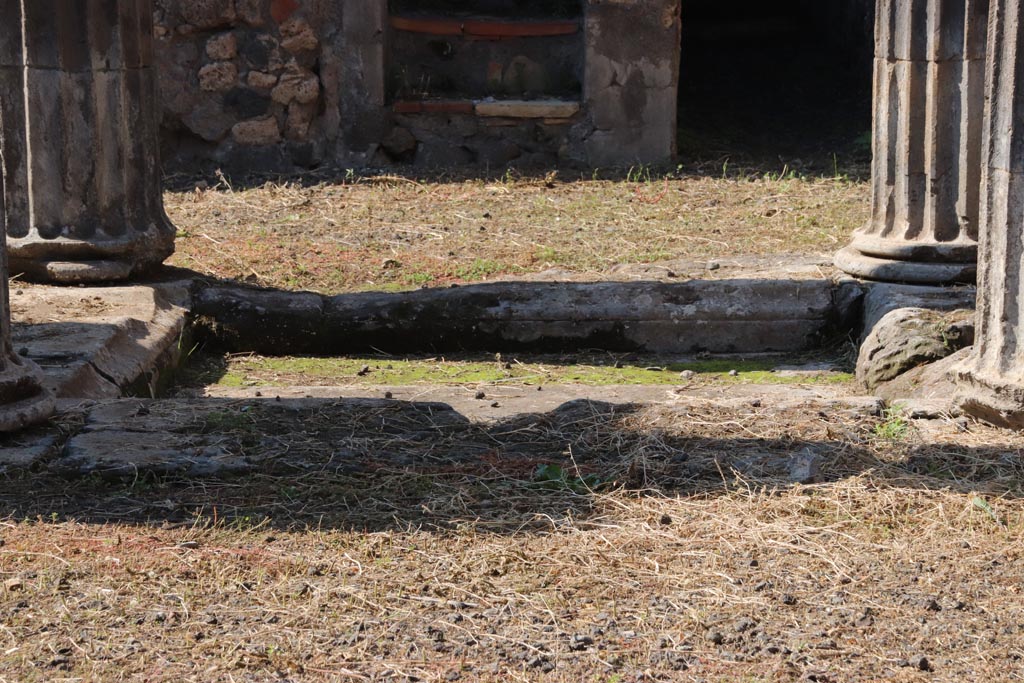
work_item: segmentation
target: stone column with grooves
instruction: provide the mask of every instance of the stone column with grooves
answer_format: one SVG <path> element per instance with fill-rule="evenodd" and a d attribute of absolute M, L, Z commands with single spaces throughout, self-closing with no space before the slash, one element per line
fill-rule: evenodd
<path fill-rule="evenodd" d="M 836 256 L 836 265 L 850 274 L 867 279 L 925 284 L 968 283 L 975 280 L 977 246 L 987 20 L 989 0 L 877 0 L 875 69 L 871 217 L 867 225 L 855 233 L 852 243 Z"/>
<path fill-rule="evenodd" d="M 55 399 L 51 392 L 43 387 L 41 370 L 32 362 L 17 355 L 12 347 L 7 262 L 4 240 L 0 238 L 0 432 L 10 432 L 26 427 L 46 419 L 54 412 Z M 4 221 L 5 211 L 3 179 L 0 175 L 0 231 L 6 227 Z"/>
<path fill-rule="evenodd" d="M 124 279 L 162 261 L 173 252 L 175 231 L 163 209 L 159 160 L 157 97 L 153 65 L 152 0 L 0 0 L 0 153 L 5 191 L 5 222 L 11 272 L 46 281 L 73 283 Z"/>
<path fill-rule="evenodd" d="M 991 0 L 992 22 L 990 31 L 987 97 L 989 104 L 984 133 L 984 174 L 979 262 L 976 341 L 970 356 L 956 371 L 961 404 L 965 411 L 993 423 L 1014 428 L 1024 428 L 1024 0 Z"/>

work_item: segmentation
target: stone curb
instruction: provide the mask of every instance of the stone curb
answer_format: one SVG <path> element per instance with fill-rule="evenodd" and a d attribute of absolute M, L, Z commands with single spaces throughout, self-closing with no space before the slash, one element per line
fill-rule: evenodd
<path fill-rule="evenodd" d="M 834 334 L 850 332 L 860 311 L 861 286 L 854 281 L 739 279 L 673 283 L 657 282 L 566 283 L 562 282 L 503 282 L 392 294 L 372 293 L 329 296 L 305 292 L 294 293 L 217 284 L 198 291 L 193 303 L 201 335 L 235 352 L 333 354 L 375 351 L 400 352 L 448 352 L 478 350 L 570 351 L 589 348 L 657 353 L 725 353 L 790 352 L 811 349 Z"/>

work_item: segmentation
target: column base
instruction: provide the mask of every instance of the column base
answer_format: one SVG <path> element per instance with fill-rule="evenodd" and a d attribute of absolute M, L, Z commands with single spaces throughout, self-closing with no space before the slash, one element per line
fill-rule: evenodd
<path fill-rule="evenodd" d="M 851 245 L 838 252 L 834 259 L 834 264 L 843 271 L 860 278 L 877 281 L 929 285 L 960 284 L 972 284 L 976 281 L 977 269 L 977 262 L 952 263 L 902 260 L 881 258 L 863 253 Z"/>
<path fill-rule="evenodd" d="M 10 276 L 22 276 L 24 280 L 43 283 L 63 285 L 92 284 L 125 280 L 157 267 L 174 253 L 176 229 L 165 216 L 161 215 L 144 229 L 126 229 L 124 235 L 118 238 L 88 239 L 59 236 L 52 239 L 42 239 L 34 228 L 25 236 L 7 236 L 8 272 Z"/>
<path fill-rule="evenodd" d="M 87 284 L 125 280 L 129 278 L 138 265 L 128 261 L 108 260 L 84 261 L 45 261 L 11 258 L 9 264 L 9 272 L 13 275 L 21 274 L 25 280 L 60 284 Z"/>
<path fill-rule="evenodd" d="M 55 397 L 42 386 L 42 373 L 33 362 L 18 358 L 17 362 L 9 361 L 6 369 L 0 372 L 0 432 L 10 432 L 19 430 L 46 420 L 54 413 L 56 405 Z"/>
<path fill-rule="evenodd" d="M 967 365 L 955 369 L 952 373 L 959 388 L 956 399 L 963 412 L 985 422 L 998 426 L 1017 430 L 1024 429 L 1024 385 L 1010 383 L 1005 381 L 993 381 L 982 376 Z"/>

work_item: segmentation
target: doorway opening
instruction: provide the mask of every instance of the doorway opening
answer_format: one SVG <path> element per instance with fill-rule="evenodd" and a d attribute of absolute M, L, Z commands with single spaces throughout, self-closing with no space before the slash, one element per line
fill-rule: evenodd
<path fill-rule="evenodd" d="M 762 0 L 682 0 L 683 28 L 679 114 L 679 149 L 682 160 L 728 160 L 738 166 L 762 168 L 767 171 L 819 172 L 865 166 L 870 159 L 873 2 L 862 0 L 781 0 L 769 3 Z"/>

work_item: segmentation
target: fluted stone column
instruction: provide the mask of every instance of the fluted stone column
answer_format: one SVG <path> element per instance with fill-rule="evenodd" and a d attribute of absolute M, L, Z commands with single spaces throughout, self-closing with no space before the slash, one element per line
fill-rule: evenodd
<path fill-rule="evenodd" d="M 836 265 L 855 276 L 876 280 L 933 284 L 975 281 L 976 270 L 985 64 L 988 0 L 877 0 L 871 217 L 867 225 L 855 233 L 852 243 L 836 256 Z"/>
<path fill-rule="evenodd" d="M 4 241 L 0 238 L 0 432 L 14 431 L 44 420 L 54 412 L 55 398 L 42 384 L 42 373 L 36 365 L 16 354 L 12 347 L 7 263 Z M 5 210 L 2 176 L 0 178 L 0 229 L 5 228 L 4 220 Z"/>
<path fill-rule="evenodd" d="M 987 76 L 987 95 L 989 105 L 984 134 L 984 182 L 979 259 L 976 342 L 969 358 L 956 372 L 961 391 L 961 404 L 965 411 L 994 423 L 1019 428 L 1024 427 L 1024 0 L 991 0 L 992 19 L 989 45 L 990 53 Z"/>
<path fill-rule="evenodd" d="M 6 227 L 11 272 L 33 278 L 65 283 L 123 279 L 163 260 L 173 252 L 174 230 L 163 210 L 159 162 L 157 99 L 153 65 L 152 0 L 0 0 L 0 152 L 6 199 Z"/>

